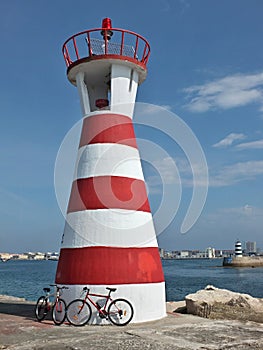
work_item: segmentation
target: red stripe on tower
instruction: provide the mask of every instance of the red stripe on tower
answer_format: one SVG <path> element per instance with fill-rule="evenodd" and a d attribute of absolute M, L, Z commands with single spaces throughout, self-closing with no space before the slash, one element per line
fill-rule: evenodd
<path fill-rule="evenodd" d="M 133 126 L 132 121 L 129 117 L 123 115 L 117 114 L 102 114 L 98 115 L 90 116 L 84 119 L 80 142 L 80 147 L 90 144 L 101 143 L 118 143 L 126 145 L 137 148 L 136 140 Z"/>
<path fill-rule="evenodd" d="M 57 271 L 56 282 L 62 284 L 80 284 L 98 285 L 105 284 L 112 285 L 121 284 L 154 283 L 163 282 L 164 278 L 161 265 L 158 248 L 129 248 L 107 247 L 96 246 L 98 247 L 91 247 L 67 249 L 62 249 Z"/>
<path fill-rule="evenodd" d="M 71 195 L 69 200 L 68 213 L 78 211 L 94 209 L 100 209 L 113 208 L 143 211 L 150 212 L 150 208 L 147 195 L 144 181 L 135 179 L 115 176 L 100 176 L 96 177 L 80 179 L 75 180 L 72 185 Z"/>

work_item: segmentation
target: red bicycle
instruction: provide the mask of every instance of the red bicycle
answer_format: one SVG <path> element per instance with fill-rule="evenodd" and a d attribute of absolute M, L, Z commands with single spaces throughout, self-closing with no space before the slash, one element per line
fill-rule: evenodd
<path fill-rule="evenodd" d="M 87 300 L 97 309 L 100 317 L 102 318 L 109 319 L 114 325 L 121 326 L 127 325 L 132 319 L 134 314 L 133 307 L 130 302 L 125 299 L 120 298 L 116 299 L 111 299 L 111 293 L 116 291 L 116 288 L 112 288 L 106 287 L 109 291 L 108 295 L 104 295 L 100 294 L 90 293 L 90 289 L 84 287 L 81 294 L 82 298 L 76 299 L 70 302 L 67 308 L 67 318 L 70 324 L 77 326 L 83 326 L 88 323 L 91 317 L 92 313 L 91 307 Z M 96 302 L 91 299 L 91 297 L 101 298 L 96 301 Z"/>

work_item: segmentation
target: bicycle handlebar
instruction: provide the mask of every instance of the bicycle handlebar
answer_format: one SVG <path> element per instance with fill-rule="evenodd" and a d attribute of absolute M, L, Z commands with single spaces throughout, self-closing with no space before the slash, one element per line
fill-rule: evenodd
<path fill-rule="evenodd" d="M 64 286 L 60 287 L 56 284 L 50 284 L 50 286 L 55 287 L 57 287 L 59 289 L 69 289 L 69 287 Z"/>

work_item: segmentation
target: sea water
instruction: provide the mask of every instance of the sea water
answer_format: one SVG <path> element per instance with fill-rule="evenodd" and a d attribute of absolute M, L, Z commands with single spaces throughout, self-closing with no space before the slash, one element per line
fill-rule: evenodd
<path fill-rule="evenodd" d="M 167 301 L 173 301 L 183 300 L 186 295 L 197 291 L 204 288 L 208 285 L 212 285 L 216 287 L 231 290 L 237 292 L 249 294 L 255 297 L 263 298 L 263 267 L 253 268 L 241 268 L 223 267 L 222 264 L 223 263 L 222 259 L 193 259 L 189 260 L 163 260 L 163 267 L 166 283 L 166 291 Z"/>
<path fill-rule="evenodd" d="M 163 267 L 166 285 L 166 295 L 167 301 L 174 301 L 183 300 L 186 295 L 194 292 L 205 287 L 210 284 L 216 287 L 249 294 L 255 297 L 263 298 L 263 267 L 255 268 L 231 268 L 222 266 L 222 259 L 193 259 L 191 260 L 162 260 Z M 43 288 L 48 286 L 54 282 L 57 264 L 57 261 L 9 260 L 9 261 L 0 263 L 0 294 L 26 298 L 28 300 L 35 301 L 39 296 L 43 294 Z"/>

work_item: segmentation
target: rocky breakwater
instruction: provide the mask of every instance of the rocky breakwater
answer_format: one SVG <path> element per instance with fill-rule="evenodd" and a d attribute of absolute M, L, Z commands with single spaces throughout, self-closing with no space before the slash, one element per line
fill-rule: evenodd
<path fill-rule="evenodd" d="M 247 294 L 238 293 L 208 285 L 205 289 L 199 291 L 193 294 L 190 294 L 185 297 L 187 313 L 213 319 L 230 319 L 259 322 L 263 324 L 263 299 L 255 298 Z"/>

